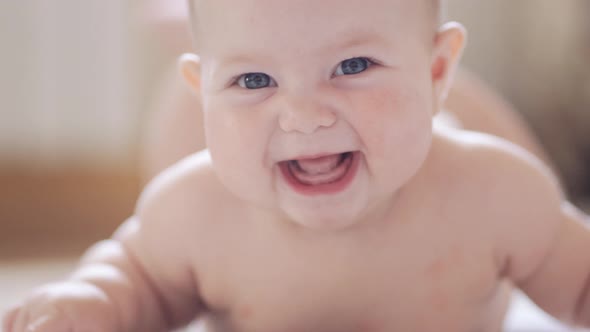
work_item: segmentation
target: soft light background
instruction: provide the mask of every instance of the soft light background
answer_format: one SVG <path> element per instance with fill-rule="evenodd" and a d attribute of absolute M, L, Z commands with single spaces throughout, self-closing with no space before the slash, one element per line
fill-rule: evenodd
<path fill-rule="evenodd" d="M 60 276 L 72 267 L 73 261 L 89 243 L 106 236 L 131 212 L 140 189 L 138 167 L 142 130 L 150 112 L 155 88 L 180 51 L 175 41 L 164 40 L 151 29 L 145 10 L 147 0 L 0 0 L 0 295 L 0 314 L 4 305 L 34 285 Z M 450 0 L 449 16 L 463 22 L 471 32 L 464 63 L 509 98 L 524 115 L 555 161 L 574 200 L 583 205 L 590 191 L 590 0 Z M 175 18 L 173 13 L 160 13 L 163 20 Z"/>

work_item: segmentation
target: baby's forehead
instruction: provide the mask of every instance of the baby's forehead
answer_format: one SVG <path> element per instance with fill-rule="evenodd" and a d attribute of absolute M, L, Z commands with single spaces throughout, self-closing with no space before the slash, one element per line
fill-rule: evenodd
<path fill-rule="evenodd" d="M 320 3 L 337 6 L 342 0 L 333 1 L 329 0 L 240 0 L 187 0 L 189 4 L 190 14 L 192 20 L 196 20 L 199 14 L 207 15 L 207 11 L 211 9 L 211 5 L 215 5 L 218 8 L 222 8 L 227 11 L 235 10 L 235 7 L 239 5 L 246 5 L 251 8 L 260 6 L 277 8 L 277 5 L 292 3 L 307 3 L 311 9 Z M 361 3 L 366 6 L 374 8 L 379 11 L 384 5 L 389 6 L 399 6 L 410 4 L 418 5 L 430 18 L 439 21 L 441 14 L 442 0 L 345 0 L 349 2 L 356 2 Z"/>
<path fill-rule="evenodd" d="M 372 26 L 384 32 L 396 30 L 402 28 L 408 32 L 414 27 L 425 28 L 428 34 L 437 27 L 434 17 L 438 17 L 439 0 L 299 0 L 188 0 L 190 5 L 192 29 L 197 47 L 203 46 L 199 40 L 214 35 L 218 39 L 233 28 L 256 32 L 261 29 L 263 34 L 273 29 L 276 35 L 280 34 L 278 30 L 284 29 L 297 24 L 313 36 L 306 36 L 293 34 L 292 37 L 300 39 L 300 37 L 308 38 L 316 36 L 315 31 L 338 30 L 343 24 L 353 29 L 364 29 L 368 26 Z"/>

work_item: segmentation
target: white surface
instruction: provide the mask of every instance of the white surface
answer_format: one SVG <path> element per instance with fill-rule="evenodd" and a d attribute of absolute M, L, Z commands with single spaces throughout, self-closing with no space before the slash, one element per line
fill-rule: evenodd
<path fill-rule="evenodd" d="M 579 329 L 563 325 L 556 320 L 539 309 L 536 305 L 520 292 L 516 292 L 514 296 L 510 309 L 505 322 L 505 330 L 509 332 L 573 332 L 590 331 L 585 329 Z"/>

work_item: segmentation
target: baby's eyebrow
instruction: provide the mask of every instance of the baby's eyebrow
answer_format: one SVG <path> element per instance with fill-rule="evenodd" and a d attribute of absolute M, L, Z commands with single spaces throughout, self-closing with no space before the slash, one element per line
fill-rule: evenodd
<path fill-rule="evenodd" d="M 224 66 L 229 66 L 244 63 L 252 62 L 254 59 L 253 57 L 241 54 L 233 54 L 226 57 L 220 57 L 219 59 L 219 63 Z"/>
<path fill-rule="evenodd" d="M 332 50 L 336 50 L 336 51 L 345 49 L 358 48 L 363 46 L 370 45 L 386 43 L 388 41 L 382 35 L 372 32 L 358 32 L 350 35 L 353 35 L 343 40 L 341 39 L 337 42 L 332 45 L 328 45 L 325 49 Z"/>
<path fill-rule="evenodd" d="M 225 78 L 239 74 L 245 71 L 247 67 L 253 66 L 264 62 L 265 57 L 262 57 L 262 61 L 259 57 L 253 55 L 249 55 L 242 53 L 230 53 L 226 55 L 220 55 L 214 56 L 211 62 L 209 74 L 213 77 L 220 78 Z"/>
<path fill-rule="evenodd" d="M 267 55 L 257 54 L 247 54 L 233 53 L 226 56 L 222 56 L 218 58 L 218 64 L 225 68 L 247 64 L 266 63 L 271 62 L 271 57 Z"/>

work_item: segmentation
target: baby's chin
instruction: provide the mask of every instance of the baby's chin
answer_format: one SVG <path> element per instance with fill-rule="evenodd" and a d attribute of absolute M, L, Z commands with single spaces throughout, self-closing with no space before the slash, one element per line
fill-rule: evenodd
<path fill-rule="evenodd" d="M 286 214 L 288 221 L 307 229 L 315 231 L 324 232 L 336 231 L 351 228 L 360 223 L 362 219 L 363 209 L 364 204 L 357 202 L 357 203 L 349 204 L 345 206 L 337 207 L 328 204 L 305 209 L 292 206 L 288 207 L 283 207 L 282 211 Z"/>
<path fill-rule="evenodd" d="M 313 213 L 307 213 L 300 211 L 292 211 L 293 213 L 286 212 L 290 222 L 310 230 L 324 232 L 336 231 L 350 228 L 361 222 L 358 216 L 351 215 L 350 213 L 336 213 L 333 211 L 327 211 L 324 213 L 317 211 Z"/>

